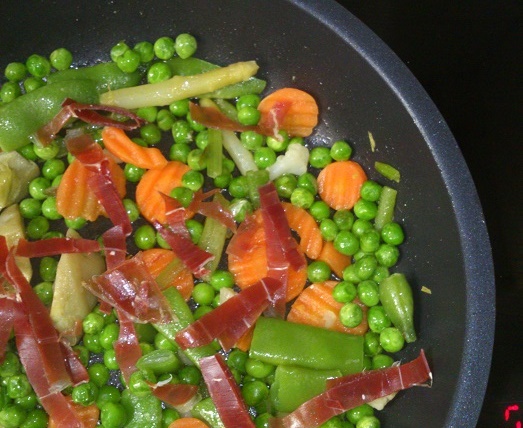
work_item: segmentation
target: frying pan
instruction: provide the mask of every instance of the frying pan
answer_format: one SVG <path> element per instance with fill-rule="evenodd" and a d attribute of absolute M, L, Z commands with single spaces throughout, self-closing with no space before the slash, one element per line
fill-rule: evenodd
<path fill-rule="evenodd" d="M 419 340 L 402 351 L 401 357 L 407 360 L 414 358 L 422 347 L 426 352 L 434 374 L 433 388 L 417 388 L 400 394 L 379 416 L 385 427 L 471 427 L 475 425 L 482 403 L 490 365 L 494 328 L 494 283 L 490 247 L 480 205 L 470 174 L 454 139 L 437 109 L 405 65 L 367 27 L 334 1 L 294 0 L 232 0 L 213 2 L 204 0 L 106 1 L 92 0 L 88 2 L 48 1 L 17 2 L 4 0 L 0 5 L 3 24 L 0 28 L 1 65 L 22 59 L 33 53 L 48 54 L 57 47 L 66 47 L 73 52 L 77 66 L 109 60 L 109 49 L 121 39 L 132 43 L 185 32 L 194 34 L 199 42 L 198 56 L 218 64 L 254 59 L 261 65 L 259 75 L 268 81 L 268 90 L 290 85 L 307 90 L 317 99 L 320 107 L 321 123 L 309 141 L 311 145 L 327 145 L 342 137 L 352 143 L 355 159 L 363 163 L 372 178 L 380 179 L 371 168 L 376 160 L 392 164 L 401 171 L 396 219 L 404 225 L 407 235 L 397 270 L 406 274 L 414 289 L 416 309 L 415 319 Z M 371 151 L 368 137 L 369 130 L 373 135 L 377 147 Z M 422 285 L 430 290 L 431 294 L 421 291 Z"/>

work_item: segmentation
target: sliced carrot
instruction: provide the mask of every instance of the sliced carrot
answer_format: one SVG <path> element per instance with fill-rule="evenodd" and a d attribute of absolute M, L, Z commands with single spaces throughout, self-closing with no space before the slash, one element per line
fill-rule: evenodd
<path fill-rule="evenodd" d="M 105 148 L 113 155 L 124 162 L 129 163 L 138 167 L 148 169 L 162 167 L 168 162 L 159 149 L 151 147 L 147 147 L 141 146 L 132 141 L 123 130 L 115 127 L 105 127 L 102 132 L 102 137 Z"/>
<path fill-rule="evenodd" d="M 328 165 L 321 170 L 317 178 L 319 195 L 330 207 L 336 210 L 347 209 L 351 209 L 360 197 L 360 191 L 362 184 L 368 179 L 362 167 L 357 163 L 353 161 L 337 161 Z"/>
<path fill-rule="evenodd" d="M 95 428 L 97 425 L 99 419 L 100 411 L 97 405 L 93 404 L 86 406 L 79 404 L 73 402 L 70 396 L 66 396 L 66 399 L 72 407 L 79 418 L 83 424 L 82 426 L 85 428 Z M 49 419 L 48 428 L 61 428 L 60 423 L 56 422 L 52 419 Z"/>
<path fill-rule="evenodd" d="M 99 202 L 93 191 L 89 188 L 88 179 L 95 173 L 88 170 L 82 163 L 77 160 L 73 160 L 64 173 L 57 190 L 56 198 L 57 208 L 58 212 L 65 218 L 70 219 L 75 219 L 81 217 L 93 222 L 100 215 L 106 215 L 104 208 Z M 114 183 L 120 196 L 123 197 L 126 191 L 126 182 L 124 172 L 113 160 L 109 158 L 111 176 Z"/>
<path fill-rule="evenodd" d="M 241 289 L 247 288 L 260 280 L 267 275 L 267 260 L 265 235 L 263 228 L 261 212 L 259 210 L 253 215 L 258 227 L 255 231 L 251 226 L 245 233 L 249 233 L 250 245 L 249 249 L 240 255 L 229 254 L 228 259 L 228 268 L 233 275 L 236 283 Z M 287 288 L 287 295 L 286 300 L 289 301 L 298 295 L 304 288 L 307 278 L 307 272 L 306 268 L 296 270 L 290 267 Z M 297 247 L 301 254 L 303 254 L 301 247 Z M 237 233 L 243 233 L 240 228 Z"/>
<path fill-rule="evenodd" d="M 354 328 L 348 328 L 342 325 L 339 319 L 339 312 L 343 304 L 335 301 L 332 295 L 332 291 L 337 283 L 336 281 L 327 281 L 325 282 L 312 284 L 303 291 L 292 305 L 287 318 L 288 321 L 315 326 L 356 335 L 363 335 L 368 330 L 367 315 L 367 308 L 357 300 L 355 300 L 362 308 L 364 313 L 364 317 L 360 325 Z"/>
<path fill-rule="evenodd" d="M 148 270 L 155 279 L 162 278 L 168 281 L 158 281 L 158 284 L 162 290 L 173 285 L 187 301 L 190 297 L 194 286 L 194 279 L 191 271 L 183 265 L 174 269 L 171 268 L 178 259 L 173 251 L 167 249 L 157 248 L 154 248 L 142 251 L 141 256 Z M 170 268 L 172 271 L 167 272 Z"/>
<path fill-rule="evenodd" d="M 235 345 L 235 347 L 245 352 L 247 352 L 250 348 L 252 340 L 254 330 L 254 326 L 253 326 L 247 330 L 238 341 Z"/>
<path fill-rule="evenodd" d="M 340 253 L 336 249 L 331 241 L 325 241 L 318 259 L 327 263 L 331 269 L 339 278 L 343 278 L 343 271 L 347 266 L 351 264 L 351 257 Z"/>
<path fill-rule="evenodd" d="M 186 417 L 175 420 L 167 427 L 170 428 L 209 428 L 207 427 L 209 426 L 199 419 L 190 417 Z"/>
<path fill-rule="evenodd" d="M 154 168 L 147 171 L 142 177 L 136 188 L 136 201 L 139 209 L 143 216 L 151 222 L 157 221 L 161 223 L 165 223 L 165 202 L 162 193 L 168 195 L 173 188 L 181 186 L 183 175 L 190 170 L 189 166 L 179 161 L 170 161 L 161 168 Z"/>
<path fill-rule="evenodd" d="M 314 218 L 304 209 L 284 201 L 283 205 L 289 226 L 298 233 L 300 240 L 299 244 L 301 248 L 310 259 L 317 259 L 321 252 L 323 245 L 323 239 L 319 228 Z"/>
<path fill-rule="evenodd" d="M 294 136 L 306 137 L 310 135 L 318 122 L 318 115 L 319 111 L 318 106 L 314 98 L 308 93 L 298 89 L 286 87 L 275 91 L 263 98 L 258 106 L 261 116 L 259 123 L 260 127 L 269 131 L 276 129 L 285 130 L 289 135 Z"/>

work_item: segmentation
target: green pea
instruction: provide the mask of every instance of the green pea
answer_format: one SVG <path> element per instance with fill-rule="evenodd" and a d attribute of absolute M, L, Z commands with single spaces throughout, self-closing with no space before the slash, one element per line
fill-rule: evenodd
<path fill-rule="evenodd" d="M 404 240 L 404 233 L 401 225 L 395 222 L 390 222 L 385 224 L 382 228 L 381 233 L 381 237 L 385 243 L 395 246 L 402 244 Z"/>
<path fill-rule="evenodd" d="M 330 207 L 323 201 L 319 200 L 314 202 L 313 203 L 309 209 L 310 214 L 311 214 L 316 221 L 320 222 L 330 217 Z"/>
<path fill-rule="evenodd" d="M 331 276 L 331 270 L 329 265 L 324 261 L 319 260 L 315 260 L 310 263 L 307 268 L 307 275 L 310 282 L 314 283 L 327 281 Z"/>
<path fill-rule="evenodd" d="M 340 281 L 334 288 L 332 292 L 333 298 L 338 302 L 342 303 L 346 303 L 351 302 L 355 298 L 357 294 L 357 290 L 356 286 L 352 283 L 348 281 Z"/>
<path fill-rule="evenodd" d="M 254 420 L 255 426 L 257 428 L 269 428 L 270 426 L 270 421 L 272 417 L 271 413 L 266 412 L 262 413 L 258 413 Z"/>
<path fill-rule="evenodd" d="M 171 69 L 168 64 L 162 62 L 158 62 L 151 65 L 147 72 L 147 83 L 156 83 L 170 79 L 172 77 L 172 73 Z"/>
<path fill-rule="evenodd" d="M 175 409 L 171 408 L 166 408 L 162 410 L 162 428 L 168 428 L 170 424 L 176 420 L 180 419 L 181 417 L 180 413 Z"/>
<path fill-rule="evenodd" d="M 175 52 L 175 42 L 171 37 L 165 36 L 157 39 L 153 46 L 154 52 L 157 57 L 162 60 L 166 60 L 173 57 Z"/>
<path fill-rule="evenodd" d="M 41 209 L 43 215 L 50 220 L 57 220 L 62 218 L 62 215 L 58 212 L 56 198 L 55 196 L 49 196 L 42 202 Z"/>
<path fill-rule="evenodd" d="M 28 72 L 35 77 L 42 78 L 48 76 L 51 70 L 51 65 L 48 59 L 42 56 L 37 54 L 33 54 L 28 57 L 25 64 Z"/>
<path fill-rule="evenodd" d="M 347 230 L 340 230 L 336 235 L 333 242 L 335 249 L 342 254 L 350 256 L 355 254 L 359 249 L 359 240 L 351 231 Z"/>
<path fill-rule="evenodd" d="M 84 333 L 91 334 L 100 334 L 103 329 L 105 325 L 103 316 L 95 312 L 91 312 L 83 319 L 82 324 L 83 329 Z"/>
<path fill-rule="evenodd" d="M 62 160 L 57 158 L 53 158 L 45 161 L 41 169 L 42 175 L 49 180 L 53 180 L 57 177 L 65 172 L 65 162 Z"/>
<path fill-rule="evenodd" d="M 378 265 L 371 279 L 377 283 L 379 284 L 383 279 L 387 278 L 390 274 L 389 270 L 386 266 Z"/>
<path fill-rule="evenodd" d="M 314 147 L 310 152 L 309 159 L 309 163 L 313 168 L 317 168 L 319 169 L 323 168 L 332 162 L 332 158 L 330 153 L 330 149 L 327 147 Z"/>
<path fill-rule="evenodd" d="M 185 117 L 189 112 L 189 100 L 187 99 L 181 99 L 183 100 L 179 100 L 175 101 L 169 105 L 169 109 L 171 113 L 175 116 L 180 117 Z"/>
<path fill-rule="evenodd" d="M 53 51 L 50 55 L 50 62 L 52 66 L 57 70 L 64 70 L 68 69 L 71 65 L 73 61 L 73 56 L 71 52 L 65 48 L 58 48 Z"/>
<path fill-rule="evenodd" d="M 215 289 L 209 283 L 203 282 L 195 285 L 192 292 L 192 297 L 194 301 L 198 304 L 203 305 L 210 305 L 215 297 Z"/>
<path fill-rule="evenodd" d="M 275 151 L 269 147 L 264 146 L 264 147 L 257 148 L 254 152 L 254 161 L 257 167 L 261 169 L 267 168 L 275 163 L 277 156 Z"/>
<path fill-rule="evenodd" d="M 380 233 L 373 229 L 372 229 L 363 233 L 360 237 L 360 250 L 366 253 L 371 253 L 377 251 L 379 247 L 381 242 Z"/>
<path fill-rule="evenodd" d="M 176 345 L 166 336 L 159 332 L 155 335 L 154 342 L 154 346 L 158 349 L 166 349 L 170 350 L 175 351 L 178 349 Z"/>
<path fill-rule="evenodd" d="M 19 84 L 15 82 L 7 82 L 2 85 L 0 92 L 0 97 L 3 103 L 8 103 L 12 101 L 16 98 L 23 94 Z"/>
<path fill-rule="evenodd" d="M 355 303 L 349 302 L 344 304 L 340 310 L 339 315 L 340 320 L 343 325 L 349 328 L 353 328 L 358 326 L 362 322 L 363 318 L 363 311 L 361 307 Z"/>
<path fill-rule="evenodd" d="M 20 371 L 22 366 L 18 357 L 15 353 L 10 351 L 6 351 L 4 355 L 4 361 L 0 365 L 0 376 L 3 378 L 7 378 L 14 375 L 18 374 Z"/>
<path fill-rule="evenodd" d="M 202 173 L 198 171 L 188 170 L 182 177 L 182 186 L 186 187 L 195 192 L 201 189 L 204 183 L 204 177 Z"/>
<path fill-rule="evenodd" d="M 181 33 L 176 37 L 175 42 L 175 51 L 178 56 L 183 59 L 191 57 L 195 53 L 197 49 L 197 41 L 195 37 L 190 34 L 186 33 Z"/>
<path fill-rule="evenodd" d="M 190 205 L 193 200 L 194 196 L 194 191 L 187 187 L 180 186 L 172 189 L 169 195 L 173 198 L 177 200 L 182 206 L 186 208 Z"/>
<path fill-rule="evenodd" d="M 309 209 L 314 202 L 314 195 L 310 191 L 306 189 L 301 187 L 297 187 L 292 193 L 290 199 L 291 203 L 296 206 L 305 209 Z"/>
<path fill-rule="evenodd" d="M 391 321 L 384 309 L 382 305 L 376 305 L 369 308 L 367 312 L 367 319 L 369 326 L 370 330 L 377 333 L 381 333 L 384 329 L 391 326 Z"/>
<path fill-rule="evenodd" d="M 358 259 L 354 264 L 355 273 L 361 281 L 371 278 L 378 264 L 377 258 L 371 255 L 366 255 Z"/>
<path fill-rule="evenodd" d="M 191 148 L 188 144 L 182 143 L 174 143 L 170 148 L 169 155 L 169 159 L 179 161 L 183 163 L 187 163 L 187 161 L 188 155 L 191 150 Z"/>
<path fill-rule="evenodd" d="M 367 201 L 372 202 L 377 202 L 381 196 L 382 186 L 376 182 L 372 180 L 366 180 L 362 185 L 360 189 L 360 194 L 361 198 Z"/>
<path fill-rule="evenodd" d="M 180 382 L 181 383 L 185 384 L 198 385 L 202 379 L 201 371 L 195 366 L 185 366 L 180 369 L 178 373 Z"/>
<path fill-rule="evenodd" d="M 32 219 L 40 215 L 41 215 L 41 207 L 42 203 L 40 200 L 32 198 L 27 198 L 20 201 L 19 206 L 20 213 L 24 218 L 28 219 Z"/>
<path fill-rule="evenodd" d="M 122 404 L 118 403 L 111 402 L 107 402 L 101 405 L 100 412 L 100 421 L 104 428 L 120 428 L 126 425 L 127 419 L 127 414 L 126 410 Z"/>
<path fill-rule="evenodd" d="M 107 383 L 110 377 L 109 369 L 105 365 L 101 363 L 97 362 L 98 363 L 94 363 L 87 368 L 88 372 L 90 381 L 94 383 L 97 387 L 101 387 Z"/>
<path fill-rule="evenodd" d="M 249 213 L 252 213 L 253 209 L 251 202 L 246 199 L 240 198 L 241 199 L 236 199 L 231 202 L 229 208 L 234 217 L 235 221 L 239 222 L 241 223 Z"/>
<path fill-rule="evenodd" d="M 199 221 L 195 219 L 188 219 L 185 223 L 192 241 L 193 243 L 197 244 L 200 240 L 203 230 L 203 224 Z"/>
<path fill-rule="evenodd" d="M 157 112 L 159 113 L 158 114 L 156 120 L 158 128 L 163 131 L 167 131 L 171 130 L 173 124 L 174 124 L 175 120 L 174 115 L 167 109 L 162 109 Z"/>
<path fill-rule="evenodd" d="M 272 136 L 266 136 L 266 145 L 270 148 L 279 153 L 284 151 L 288 148 L 289 142 L 289 138 L 287 133 L 283 130 L 278 130 L 278 137 Z"/>
<path fill-rule="evenodd" d="M 249 358 L 247 353 L 239 349 L 233 349 L 229 354 L 227 358 L 227 364 L 230 368 L 238 370 L 241 374 L 246 373 L 246 363 L 248 358 Z"/>
<path fill-rule="evenodd" d="M 207 160 L 205 155 L 203 151 L 199 149 L 193 149 L 188 153 L 187 160 L 187 164 L 191 169 L 199 171 L 204 170 L 207 166 Z"/>
<path fill-rule="evenodd" d="M 386 352 L 394 353 L 400 351 L 403 347 L 405 343 L 405 339 L 400 330 L 394 327 L 389 327 L 384 329 L 380 333 L 380 344 Z"/>
<path fill-rule="evenodd" d="M 216 188 L 224 189 L 227 188 L 233 178 L 231 173 L 222 173 L 217 176 L 213 179 L 213 183 Z"/>
<path fill-rule="evenodd" d="M 47 198 L 47 189 L 51 186 L 51 182 L 47 178 L 39 176 L 32 180 L 29 184 L 29 194 L 35 199 L 39 200 L 43 200 Z"/>
<path fill-rule="evenodd" d="M 143 397 L 151 395 L 151 387 L 149 386 L 148 379 L 146 379 L 147 374 L 144 375 L 144 371 L 139 370 L 132 373 L 129 379 L 128 386 L 129 391 L 135 395 L 139 397 Z"/>
<path fill-rule="evenodd" d="M 211 286 L 218 292 L 221 288 L 232 288 L 234 285 L 234 278 L 231 272 L 219 269 L 217 269 L 212 273 L 209 281 Z"/>
<path fill-rule="evenodd" d="M 263 362 L 257 359 L 252 358 L 248 358 L 245 364 L 245 368 L 246 374 L 254 378 L 261 379 L 265 378 L 275 371 L 275 366 L 271 364 Z"/>
<path fill-rule="evenodd" d="M 375 253 L 375 256 L 379 264 L 384 266 L 388 268 L 394 266 L 398 262 L 399 256 L 399 249 L 395 246 L 387 244 L 382 244 L 379 248 Z"/>
<path fill-rule="evenodd" d="M 371 222 L 367 220 L 359 218 L 357 218 L 354 222 L 352 226 L 351 230 L 354 235 L 359 238 L 366 232 L 373 229 L 374 228 Z"/>
<path fill-rule="evenodd" d="M 377 354 L 379 355 L 375 355 L 372 359 L 372 368 L 375 370 L 391 367 L 394 363 L 394 359 L 390 356 L 386 354 Z"/>
<path fill-rule="evenodd" d="M 18 428 L 23 422 L 26 417 L 26 413 L 22 407 L 15 405 L 8 405 L 0 410 L 0 425 L 4 428 Z"/>
<path fill-rule="evenodd" d="M 42 409 L 33 409 L 27 413 L 27 415 L 23 422 L 20 426 L 20 428 L 46 428 L 48 425 L 48 416 L 46 412 Z"/>
<path fill-rule="evenodd" d="M 153 123 L 149 123 L 144 125 L 140 129 L 140 134 L 142 139 L 148 144 L 155 144 L 160 142 L 162 135 L 161 131 L 157 125 Z"/>
<path fill-rule="evenodd" d="M 356 425 L 356 428 L 380 428 L 381 424 L 379 420 L 376 416 L 365 416 L 358 421 Z"/>
<path fill-rule="evenodd" d="M 26 396 L 32 392 L 32 387 L 26 375 L 24 374 L 17 374 L 6 379 L 7 394 L 11 399 L 22 398 Z"/>
<path fill-rule="evenodd" d="M 334 161 L 345 161 L 350 159 L 352 152 L 352 148 L 347 142 L 342 140 L 339 140 L 334 142 L 330 149 L 330 155 Z"/>
<path fill-rule="evenodd" d="M 374 409 L 370 405 L 366 403 L 349 410 L 345 413 L 347 418 L 351 423 L 356 424 L 360 420 L 365 417 L 374 415 Z"/>
<path fill-rule="evenodd" d="M 56 272 L 58 261 L 54 258 L 49 256 L 45 256 L 40 260 L 39 269 L 39 274 L 43 281 L 53 282 L 56 276 Z"/>
<path fill-rule="evenodd" d="M 260 96 L 256 94 L 244 94 L 246 95 L 241 95 L 238 99 L 236 103 L 236 107 L 238 111 L 239 110 L 244 107 L 248 106 L 252 107 L 257 108 L 261 100 Z"/>
<path fill-rule="evenodd" d="M 119 333 L 119 325 L 112 323 L 107 325 L 106 325 L 102 331 L 99 336 L 99 343 L 102 349 L 107 350 L 112 349 L 115 341 L 118 339 Z"/>
<path fill-rule="evenodd" d="M 114 349 L 108 349 L 104 351 L 103 357 L 104 363 L 107 368 L 111 370 L 118 370 L 119 368 L 118 362 L 117 362 L 115 353 Z"/>
<path fill-rule="evenodd" d="M 33 146 L 35 153 L 40 159 L 45 160 L 51 159 L 56 157 L 60 151 L 60 146 L 55 139 L 51 144 L 44 146 L 37 144 Z"/>
<path fill-rule="evenodd" d="M 265 142 L 265 137 L 255 131 L 245 131 L 240 134 L 240 139 L 243 145 L 249 150 L 253 151 L 263 146 Z"/>
<path fill-rule="evenodd" d="M 133 222 L 137 220 L 140 216 L 140 212 L 135 201 L 131 199 L 127 198 L 126 198 L 122 201 L 126 212 L 129 217 L 130 221 Z"/>
<path fill-rule="evenodd" d="M 116 63 L 117 58 L 124 54 L 126 51 L 130 49 L 128 45 L 124 41 L 120 41 L 115 45 L 111 48 L 110 53 L 111 60 Z"/>
<path fill-rule="evenodd" d="M 31 76 L 24 80 L 23 85 L 26 93 L 29 93 L 45 85 L 46 84 L 44 80 L 42 79 Z"/>
<path fill-rule="evenodd" d="M 158 110 L 159 109 L 155 106 L 147 106 L 149 107 L 144 107 L 138 108 L 136 112 L 137 116 L 138 116 L 148 122 L 155 122 L 157 118 Z"/>
<path fill-rule="evenodd" d="M 336 224 L 339 230 L 349 230 L 353 227 L 354 221 L 354 214 L 349 210 L 345 209 L 341 209 L 336 211 L 333 215 L 333 220 Z"/>
<path fill-rule="evenodd" d="M 338 226 L 336 224 L 332 219 L 328 218 L 323 220 L 322 220 L 320 224 L 320 231 L 324 240 L 329 241 L 334 241 L 334 240 L 338 234 L 339 230 Z"/>
<path fill-rule="evenodd" d="M 13 81 L 15 82 L 23 80 L 27 74 L 27 69 L 24 63 L 18 62 L 10 62 L 6 67 L 4 71 L 4 75 L 9 81 Z"/>
<path fill-rule="evenodd" d="M 81 363 L 85 366 L 87 366 L 89 362 L 90 352 L 84 345 L 75 345 L 73 348 Z"/>
<path fill-rule="evenodd" d="M 260 119 L 261 115 L 260 111 L 254 107 L 247 106 L 241 108 L 238 112 L 238 121 L 240 124 L 248 126 L 253 125 L 257 125 Z"/>
<path fill-rule="evenodd" d="M 356 284 L 360 282 L 361 280 L 356 273 L 355 268 L 355 264 L 353 263 L 344 268 L 343 272 L 342 273 L 343 280 Z"/>
<path fill-rule="evenodd" d="M 90 382 L 84 383 L 74 387 L 72 391 L 71 397 L 74 403 L 80 404 L 84 406 L 90 405 L 94 403 L 97 397 L 98 393 L 98 389 L 93 382 L 89 381 Z"/>
<path fill-rule="evenodd" d="M 153 44 L 147 41 L 141 41 L 143 42 L 139 42 L 134 46 L 133 50 L 138 53 L 140 58 L 140 62 L 143 64 L 147 63 L 153 60 L 154 58 L 155 53 L 154 52 L 154 48 Z"/>
<path fill-rule="evenodd" d="M 382 352 L 383 349 L 380 343 L 380 334 L 372 331 L 367 331 L 364 336 L 364 354 L 372 357 Z"/>
<path fill-rule="evenodd" d="M 245 382 L 241 388 L 241 392 L 246 404 L 249 406 L 255 406 L 259 404 L 266 399 L 267 399 L 269 392 L 267 385 L 263 382 L 259 380 L 254 380 L 249 382 Z"/>
<path fill-rule="evenodd" d="M 134 233 L 134 242 L 137 247 L 142 250 L 152 249 L 156 244 L 156 232 L 153 226 L 149 224 L 144 224 L 136 229 Z"/>
<path fill-rule="evenodd" d="M 363 199 L 359 199 L 354 205 L 353 210 L 356 216 L 361 219 L 367 220 L 371 220 L 375 218 L 377 213 L 377 203 L 369 201 Z"/>
<path fill-rule="evenodd" d="M 84 346 L 91 352 L 94 353 L 98 353 L 102 352 L 103 348 L 100 344 L 100 336 L 96 334 L 84 334 L 83 341 Z"/>
<path fill-rule="evenodd" d="M 297 182 L 297 186 L 304 189 L 308 190 L 311 194 L 316 195 L 318 190 L 318 186 L 316 177 L 312 174 L 307 172 L 298 177 Z"/>
<path fill-rule="evenodd" d="M 379 296 L 379 291 L 378 284 L 371 280 L 364 280 L 358 284 L 357 290 L 358 292 L 358 296 L 361 302 L 365 305 L 369 307 L 377 305 L 380 301 Z"/>
<path fill-rule="evenodd" d="M 23 146 L 17 150 L 23 157 L 29 160 L 36 161 L 38 158 L 34 150 L 34 143 L 30 143 Z"/>
<path fill-rule="evenodd" d="M 326 422 L 318 426 L 318 428 L 343 428 L 342 422 L 340 418 L 335 416 L 336 417 L 333 417 Z"/>

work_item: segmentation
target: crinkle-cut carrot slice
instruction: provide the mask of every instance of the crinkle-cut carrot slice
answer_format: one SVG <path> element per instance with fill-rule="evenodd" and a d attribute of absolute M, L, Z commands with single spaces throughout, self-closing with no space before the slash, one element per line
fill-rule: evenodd
<path fill-rule="evenodd" d="M 330 163 L 319 172 L 317 180 L 319 196 L 334 210 L 351 209 L 360 197 L 360 191 L 362 184 L 368 179 L 363 169 L 358 163 L 349 160 L 347 161 L 339 161 Z"/>
<path fill-rule="evenodd" d="M 152 222 L 157 221 L 162 224 L 166 222 L 165 211 L 166 209 L 163 194 L 169 195 L 173 188 L 181 186 L 183 175 L 191 168 L 184 163 L 177 161 L 170 161 L 161 168 L 154 168 L 147 171 L 142 177 L 136 188 L 136 203 L 141 213 L 148 221 Z M 189 217 L 192 214 L 187 211 Z"/>
<path fill-rule="evenodd" d="M 305 288 L 292 305 L 287 317 L 288 321 L 315 326 L 341 332 L 357 335 L 363 335 L 368 330 L 367 315 L 367 308 L 356 299 L 355 302 L 361 306 L 364 314 L 363 321 L 356 328 L 349 328 L 340 323 L 339 314 L 340 310 L 344 304 L 335 301 L 332 295 L 332 291 L 337 283 L 336 281 L 326 281 L 321 283 L 315 283 Z"/>
<path fill-rule="evenodd" d="M 299 244 L 301 248 L 308 257 L 312 259 L 317 259 L 321 252 L 323 245 L 323 239 L 319 228 L 314 218 L 304 209 L 287 202 L 283 202 L 282 205 L 283 205 L 287 220 L 291 229 L 295 230 L 298 234 L 300 238 Z"/>
<path fill-rule="evenodd" d="M 340 253 L 336 249 L 331 241 L 325 241 L 318 259 L 327 263 L 331 269 L 339 278 L 343 278 L 343 270 L 351 264 L 351 257 Z"/>
<path fill-rule="evenodd" d="M 294 136 L 305 137 L 310 136 L 318 122 L 319 109 L 315 99 L 308 93 L 299 89 L 286 87 L 275 91 L 263 98 L 258 106 L 261 116 L 258 126 L 266 134 L 274 134 L 281 130 L 285 130 L 289 135 Z"/>
<path fill-rule="evenodd" d="M 167 427 L 170 428 L 208 428 L 208 425 L 199 419 L 190 417 L 186 417 L 175 420 Z"/>
<path fill-rule="evenodd" d="M 166 269 L 170 269 L 170 264 L 176 261 L 176 254 L 171 250 L 160 248 L 154 248 L 142 251 L 142 259 L 154 279 L 162 278 L 161 274 L 165 272 Z M 171 286 L 175 287 L 186 301 L 191 297 L 194 286 L 194 279 L 191 271 L 182 264 L 182 266 L 177 266 L 176 271 L 167 274 L 169 281 L 166 285 L 164 282 L 158 284 L 162 290 Z"/>
<path fill-rule="evenodd" d="M 102 137 L 105 148 L 113 155 L 124 162 L 134 165 L 141 168 L 149 169 L 163 167 L 168 161 L 159 149 L 152 147 L 145 147 L 135 143 L 129 138 L 123 129 L 112 127 L 105 127 L 102 132 Z"/>
<path fill-rule="evenodd" d="M 87 220 L 92 221 L 96 220 L 100 215 L 106 216 L 105 210 L 98 200 L 94 193 L 88 185 L 88 180 L 95 172 L 89 171 L 82 163 L 75 159 L 66 169 L 58 187 L 56 196 L 57 210 L 65 219 L 75 219 L 81 217 Z M 119 195 L 123 198 L 126 192 L 126 182 L 124 172 L 111 158 L 108 158 L 110 165 L 111 176 Z"/>

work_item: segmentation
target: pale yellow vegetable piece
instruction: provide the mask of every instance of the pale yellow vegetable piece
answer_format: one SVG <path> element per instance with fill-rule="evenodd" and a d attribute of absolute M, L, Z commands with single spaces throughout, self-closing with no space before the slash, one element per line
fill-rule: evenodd
<path fill-rule="evenodd" d="M 25 232 L 24 223 L 17 204 L 14 204 L 4 209 L 0 214 L 0 235 L 5 237 L 8 248 L 12 247 L 18 243 L 19 239 L 25 238 Z M 29 258 L 16 256 L 15 259 L 17 265 L 26 279 L 30 281 L 32 274 L 32 267 Z"/>
<path fill-rule="evenodd" d="M 39 175 L 39 168 L 35 163 L 25 158 L 15 151 L 12 152 L 0 152 L 0 210 L 14 203 L 18 202 L 28 194 L 28 185 L 30 181 Z"/>
<path fill-rule="evenodd" d="M 97 298 L 81 285 L 93 276 L 103 273 L 106 268 L 104 258 L 98 253 L 73 253 L 71 254 L 62 254 L 58 263 L 53 290 L 53 299 L 50 311 L 50 315 L 56 328 L 71 344 L 75 344 L 79 338 L 81 331 L 81 322 L 85 316 L 91 312 L 97 302 Z M 71 229 L 67 233 L 67 237 L 76 238 L 81 237 L 77 232 Z"/>
<path fill-rule="evenodd" d="M 115 106 L 131 109 L 154 106 L 164 106 L 178 100 L 195 97 L 209 93 L 229 85 L 244 81 L 255 75 L 259 67 L 255 61 L 245 61 L 214 69 L 200 74 L 188 76 L 181 76 L 177 75 L 165 81 L 109 91 L 100 95 L 100 104 Z"/>

